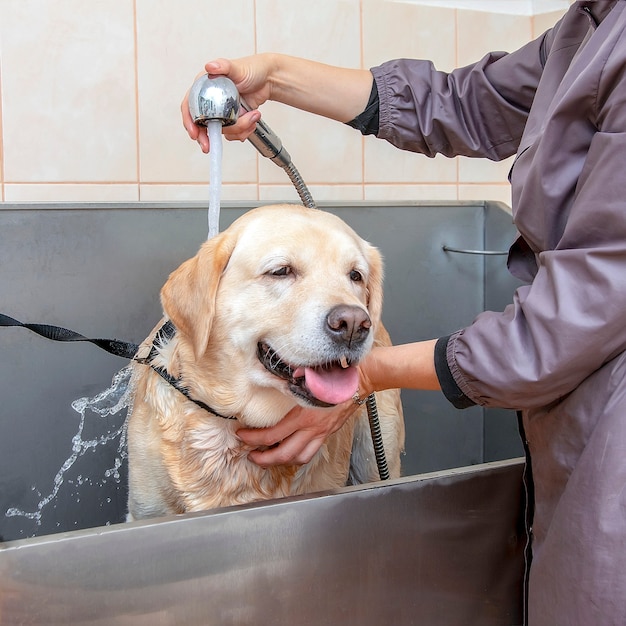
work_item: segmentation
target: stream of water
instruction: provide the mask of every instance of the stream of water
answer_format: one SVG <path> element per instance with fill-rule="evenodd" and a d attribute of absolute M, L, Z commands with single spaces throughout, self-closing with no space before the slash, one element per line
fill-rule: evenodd
<path fill-rule="evenodd" d="M 208 121 L 207 130 L 210 143 L 210 178 L 209 199 L 208 222 L 208 238 L 210 239 L 219 233 L 219 225 L 221 198 L 222 172 L 222 123 L 218 120 Z"/>

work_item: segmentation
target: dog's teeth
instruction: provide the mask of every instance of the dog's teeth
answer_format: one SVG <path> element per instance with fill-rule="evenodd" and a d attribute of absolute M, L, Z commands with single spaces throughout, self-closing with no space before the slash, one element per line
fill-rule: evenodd
<path fill-rule="evenodd" d="M 347 359 L 345 355 L 343 355 L 340 360 L 340 363 L 341 367 L 345 369 L 349 367 L 349 364 Z"/>

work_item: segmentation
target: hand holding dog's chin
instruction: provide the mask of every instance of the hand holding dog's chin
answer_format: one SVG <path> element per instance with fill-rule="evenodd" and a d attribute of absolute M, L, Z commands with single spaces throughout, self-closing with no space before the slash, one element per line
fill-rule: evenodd
<path fill-rule="evenodd" d="M 268 449 L 251 451 L 248 455 L 249 460 L 262 467 L 281 465 L 304 465 L 311 460 L 323 444 L 327 437 L 338 430 L 358 407 L 350 401 L 329 409 L 322 409 L 295 407 L 275 426 L 262 429 L 239 429 L 236 435 L 245 443 L 255 448 L 274 446 Z"/>

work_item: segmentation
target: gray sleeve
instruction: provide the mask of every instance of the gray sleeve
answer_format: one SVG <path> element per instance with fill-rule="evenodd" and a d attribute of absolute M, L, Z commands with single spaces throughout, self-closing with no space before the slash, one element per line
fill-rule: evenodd
<path fill-rule="evenodd" d="M 431 157 L 436 155 L 482 157 L 497 161 L 508 157 L 516 152 L 542 71 L 547 38 L 546 34 L 513 53 L 490 53 L 475 64 L 448 73 L 436 70 L 430 61 L 403 59 L 390 61 L 372 69 L 379 95 L 379 137 L 402 149 L 421 153 Z"/>

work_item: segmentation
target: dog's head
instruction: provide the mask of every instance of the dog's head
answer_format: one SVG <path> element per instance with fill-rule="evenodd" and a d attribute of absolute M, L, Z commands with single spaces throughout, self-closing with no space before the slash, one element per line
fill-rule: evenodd
<path fill-rule="evenodd" d="M 165 314 L 175 325 L 181 341 L 188 346 L 189 361 L 193 360 L 193 376 L 221 391 L 225 403 L 235 410 L 239 401 L 265 403 L 264 416 L 254 420 L 254 425 L 266 425 L 272 421 L 270 406 L 279 404 L 284 411 L 297 402 L 304 405 L 329 406 L 350 399 L 358 385 L 357 363 L 371 348 L 376 329 L 380 323 L 382 304 L 382 260 L 377 250 L 361 238 L 339 218 L 327 212 L 290 205 L 260 207 L 248 212 L 225 231 L 203 244 L 198 254 L 173 272 L 160 293 Z"/>

